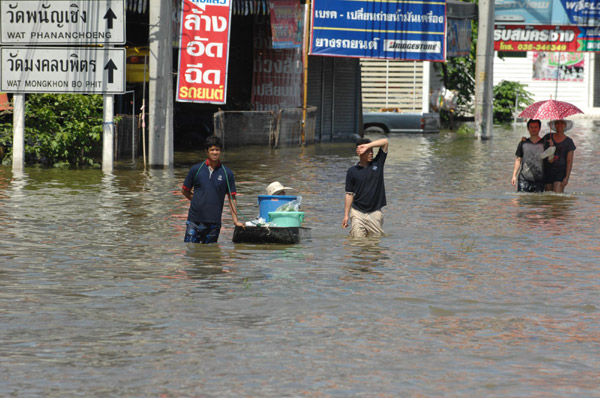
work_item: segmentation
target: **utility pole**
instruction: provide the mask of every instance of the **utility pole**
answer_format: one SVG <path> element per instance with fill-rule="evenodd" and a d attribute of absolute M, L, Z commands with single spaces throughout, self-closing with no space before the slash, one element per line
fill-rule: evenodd
<path fill-rule="evenodd" d="M 486 140 L 492 138 L 493 134 L 493 61 L 494 51 L 493 44 L 494 22 L 494 1 L 490 0 L 479 0 L 479 17 L 478 38 L 476 52 L 475 104 L 475 134 L 478 139 Z"/>
<path fill-rule="evenodd" d="M 13 151 L 12 168 L 13 172 L 20 173 L 24 172 L 25 148 L 25 143 L 24 139 L 25 131 L 25 94 L 21 93 L 13 94 L 13 101 L 14 105 L 13 112 Z"/>
<path fill-rule="evenodd" d="M 149 47 L 150 51 L 149 68 L 149 166 L 173 166 L 173 139 L 174 135 L 173 126 L 173 85 L 172 66 L 173 52 L 172 17 L 173 13 L 171 0 L 150 0 L 149 29 Z"/>

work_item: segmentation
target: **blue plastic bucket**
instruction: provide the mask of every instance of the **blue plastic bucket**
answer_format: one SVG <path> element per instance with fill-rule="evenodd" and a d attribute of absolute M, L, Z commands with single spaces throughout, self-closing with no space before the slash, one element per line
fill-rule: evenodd
<path fill-rule="evenodd" d="M 265 219 L 267 222 L 270 221 L 268 212 L 275 212 L 277 209 L 279 207 L 286 203 L 290 202 L 297 199 L 297 196 L 289 195 L 258 195 L 259 217 Z"/>

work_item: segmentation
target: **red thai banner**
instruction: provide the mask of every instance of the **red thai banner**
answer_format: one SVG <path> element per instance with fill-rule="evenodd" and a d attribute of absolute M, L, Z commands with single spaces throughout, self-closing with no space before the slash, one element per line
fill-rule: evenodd
<path fill-rule="evenodd" d="M 580 29 L 576 26 L 531 25 L 496 25 L 494 32 L 494 50 L 499 51 L 530 51 L 553 52 L 575 52 L 583 50 L 580 38 Z"/>
<path fill-rule="evenodd" d="M 230 0 L 221 0 L 217 2 L 209 2 L 205 0 L 183 0 L 181 15 L 181 27 L 177 93 L 176 100 L 182 102 L 196 102 L 216 104 L 226 104 L 226 92 L 229 45 L 230 17 L 231 13 Z"/>
<path fill-rule="evenodd" d="M 253 110 L 262 111 L 278 110 L 282 108 L 293 108 L 302 106 L 303 72 L 302 52 L 301 48 L 287 49 L 272 49 L 271 39 L 267 33 L 268 25 L 264 24 L 255 24 L 253 85 L 252 86 L 252 102 Z"/>
<path fill-rule="evenodd" d="M 303 15 L 301 6 L 299 0 L 269 0 L 269 6 L 271 23 L 272 43 L 272 48 L 297 48 L 302 47 L 303 23 Z"/>

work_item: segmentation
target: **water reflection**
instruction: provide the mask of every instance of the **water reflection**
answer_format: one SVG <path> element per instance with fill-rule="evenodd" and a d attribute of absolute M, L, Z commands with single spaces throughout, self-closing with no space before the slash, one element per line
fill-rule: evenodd
<path fill-rule="evenodd" d="M 514 204 L 516 208 L 516 217 L 523 226 L 531 228 L 537 225 L 550 227 L 563 225 L 573 218 L 572 210 L 577 206 L 578 197 L 573 194 L 566 194 L 544 193 L 542 194 L 517 194 L 514 200 Z M 555 231 L 559 235 L 561 231 Z"/>
<path fill-rule="evenodd" d="M 185 243 L 185 251 L 182 257 L 181 267 L 186 277 L 192 279 L 207 279 L 212 276 L 224 273 L 231 272 L 231 268 L 232 264 L 227 255 L 224 259 L 223 250 L 218 244 L 206 245 L 202 245 Z"/>
<path fill-rule="evenodd" d="M 344 261 L 351 273 L 361 272 L 362 273 L 378 273 L 378 270 L 389 265 L 391 259 L 385 247 L 382 247 L 382 237 L 371 237 L 366 239 L 361 239 L 347 238 L 344 243 L 346 255 L 345 254 L 346 261 Z"/>

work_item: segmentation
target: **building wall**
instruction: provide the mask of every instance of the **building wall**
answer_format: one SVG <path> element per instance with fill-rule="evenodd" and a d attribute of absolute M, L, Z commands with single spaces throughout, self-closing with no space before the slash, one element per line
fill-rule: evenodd
<path fill-rule="evenodd" d="M 364 110 L 376 110 L 382 108 L 397 108 L 404 112 L 414 112 L 429 111 L 423 108 L 423 95 L 427 100 L 429 93 L 429 88 L 424 86 L 425 75 L 430 73 L 424 71 L 426 62 L 418 61 L 405 61 L 378 59 L 361 59 L 362 91 L 362 105 Z"/>

